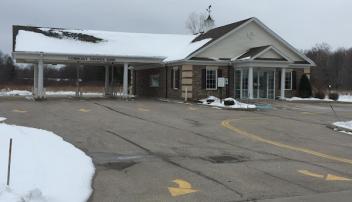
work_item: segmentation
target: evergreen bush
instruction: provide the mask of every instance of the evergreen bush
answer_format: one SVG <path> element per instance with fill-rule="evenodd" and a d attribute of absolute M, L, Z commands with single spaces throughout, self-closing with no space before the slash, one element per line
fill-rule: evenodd
<path fill-rule="evenodd" d="M 298 92 L 299 97 L 304 98 L 308 98 L 312 97 L 312 87 L 309 79 L 306 74 L 303 74 L 300 80 Z"/>

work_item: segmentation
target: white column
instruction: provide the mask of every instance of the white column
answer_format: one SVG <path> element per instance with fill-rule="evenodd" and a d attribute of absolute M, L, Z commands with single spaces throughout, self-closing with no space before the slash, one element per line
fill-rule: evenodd
<path fill-rule="evenodd" d="M 253 67 L 250 67 L 248 73 L 248 95 L 249 99 L 253 99 Z"/>
<path fill-rule="evenodd" d="M 123 97 L 127 97 L 128 95 L 128 63 L 124 63 L 123 82 Z"/>
<path fill-rule="evenodd" d="M 43 61 L 41 58 L 38 63 L 38 89 L 37 98 L 42 99 L 44 98 L 44 88 L 43 83 L 44 75 L 43 70 L 44 72 L 44 66 Z"/>
<path fill-rule="evenodd" d="M 105 95 L 106 97 L 109 93 L 109 66 L 105 66 Z"/>
<path fill-rule="evenodd" d="M 280 95 L 280 99 L 285 99 L 285 86 L 286 76 L 285 78 L 286 74 L 286 70 L 287 69 L 283 68 L 281 70 L 281 84 Z"/>
<path fill-rule="evenodd" d="M 129 94 L 132 95 L 134 94 L 133 90 L 134 86 L 134 67 L 130 67 L 130 75 L 129 90 Z"/>
<path fill-rule="evenodd" d="M 33 96 L 36 97 L 37 97 L 38 93 L 38 64 L 34 64 L 33 68 L 34 72 L 33 81 Z"/>

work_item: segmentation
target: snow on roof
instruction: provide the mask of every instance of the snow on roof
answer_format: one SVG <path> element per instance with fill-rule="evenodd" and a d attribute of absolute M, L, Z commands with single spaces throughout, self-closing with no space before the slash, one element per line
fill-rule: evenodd
<path fill-rule="evenodd" d="M 26 27 L 26 29 L 19 29 L 17 34 L 15 37 L 15 44 L 14 51 L 33 52 L 40 52 L 58 54 L 96 55 L 132 57 L 151 57 L 164 59 L 164 62 L 184 59 L 190 54 L 198 49 L 211 40 L 211 38 L 202 40 L 200 41 L 192 42 L 196 36 L 192 35 L 160 34 L 138 33 L 115 32 L 105 31 L 81 30 L 58 29 L 50 28 L 46 28 Z"/>

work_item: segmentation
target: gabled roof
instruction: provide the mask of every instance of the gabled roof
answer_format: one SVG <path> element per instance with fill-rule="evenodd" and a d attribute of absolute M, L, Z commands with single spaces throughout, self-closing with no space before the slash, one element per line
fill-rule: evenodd
<path fill-rule="evenodd" d="M 218 39 L 222 37 L 233 30 L 252 19 L 253 18 L 249 18 L 244 20 L 243 20 L 229 24 L 222 26 L 214 28 L 208 31 L 197 36 L 192 42 L 203 41 L 201 40 L 208 39 L 212 39 L 209 41 L 201 47 L 198 50 L 212 43 Z"/>
<path fill-rule="evenodd" d="M 227 25 L 220 27 L 215 28 L 205 33 L 200 35 L 192 41 L 194 41 L 208 38 L 209 37 L 213 38 L 210 41 L 188 56 L 187 59 L 194 58 L 192 57 L 197 57 L 197 54 L 209 48 L 213 45 L 217 43 L 228 36 L 232 33 L 240 29 L 251 22 L 255 22 L 258 25 L 277 40 L 287 47 L 288 49 L 292 51 L 299 56 L 299 57 L 303 59 L 297 63 L 296 61 L 293 63 L 298 64 L 310 64 L 315 66 L 314 62 L 291 45 L 277 34 L 255 17 L 253 17 L 248 19 L 237 22 Z"/>
<path fill-rule="evenodd" d="M 236 59 L 243 59 L 247 58 L 251 59 L 255 57 L 257 55 L 265 50 L 269 47 L 270 47 L 269 45 L 267 46 L 255 47 L 250 49 L 242 55 Z"/>

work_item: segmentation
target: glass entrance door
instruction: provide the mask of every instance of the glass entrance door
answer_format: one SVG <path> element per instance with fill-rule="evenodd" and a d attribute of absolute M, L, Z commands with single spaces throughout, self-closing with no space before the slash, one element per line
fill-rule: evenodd
<path fill-rule="evenodd" d="M 253 73 L 253 98 L 256 99 L 274 99 L 275 97 L 275 71 L 273 70 L 255 70 Z M 235 97 L 237 98 L 244 99 L 248 98 L 248 70 L 244 69 L 242 70 L 236 70 L 235 73 Z"/>

